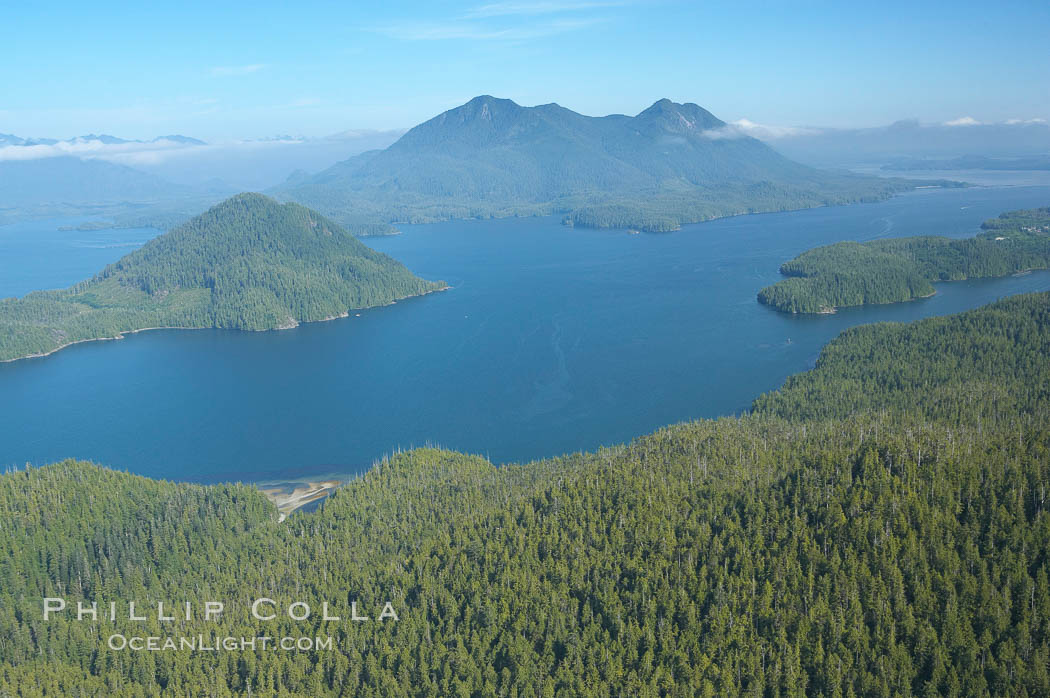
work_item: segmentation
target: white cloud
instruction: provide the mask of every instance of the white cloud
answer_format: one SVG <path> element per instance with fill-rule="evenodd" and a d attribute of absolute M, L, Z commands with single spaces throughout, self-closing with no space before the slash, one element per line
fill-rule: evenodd
<path fill-rule="evenodd" d="M 392 131 L 358 130 L 343 132 L 320 138 L 311 138 L 284 135 L 267 138 L 238 140 L 204 144 L 190 144 L 163 139 L 151 142 L 129 142 L 117 144 L 105 144 L 96 140 L 73 139 L 49 145 L 15 146 L 0 146 L 0 161 L 25 161 L 64 156 L 85 159 L 97 159 L 129 166 L 156 165 L 166 162 L 211 156 L 231 155 L 330 142 L 348 142 L 381 136 L 386 133 L 401 134 L 402 130 Z"/>
<path fill-rule="evenodd" d="M 747 119 L 740 119 L 717 129 L 712 129 L 702 132 L 705 137 L 716 139 L 737 138 L 748 136 L 763 140 L 772 140 L 797 136 L 816 134 L 818 130 L 807 128 L 766 125 L 753 122 Z"/>
<path fill-rule="evenodd" d="M 1019 119 L 1007 119 L 1004 123 L 1008 125 L 1025 125 L 1048 124 L 1047 120 L 1043 118 Z"/>
<path fill-rule="evenodd" d="M 959 118 L 944 122 L 944 126 L 972 126 L 981 125 L 981 122 L 969 116 L 965 116 Z"/>
<path fill-rule="evenodd" d="M 709 129 L 702 131 L 700 135 L 713 140 L 720 140 L 742 138 L 750 135 L 731 124 L 726 124 L 726 126 L 714 129 Z"/>
<path fill-rule="evenodd" d="M 160 158 L 164 153 L 176 150 L 203 147 L 197 145 L 162 139 L 151 142 L 132 142 L 109 144 L 96 140 L 86 140 L 82 138 L 78 138 L 51 144 L 42 144 L 26 146 L 10 146 L 0 147 L 0 161 L 33 160 L 54 157 L 69 156 L 87 159 L 94 158 L 118 161 L 124 158 L 147 157 Z"/>
<path fill-rule="evenodd" d="M 220 77 L 239 76 L 254 73 L 266 67 L 265 64 L 248 64 L 250 65 L 232 66 L 218 66 L 210 68 L 210 75 L 214 77 Z"/>

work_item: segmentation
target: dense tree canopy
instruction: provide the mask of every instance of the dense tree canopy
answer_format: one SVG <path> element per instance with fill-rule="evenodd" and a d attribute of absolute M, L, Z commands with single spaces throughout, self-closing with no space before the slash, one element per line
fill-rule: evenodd
<path fill-rule="evenodd" d="M 1050 398 L 1047 363 L 1050 294 L 1014 298 L 958 317 L 851 330 L 829 346 L 815 371 L 760 399 L 749 416 L 672 426 L 627 445 L 527 464 L 496 467 L 483 459 L 429 448 L 397 454 L 337 491 L 318 512 L 294 514 L 282 523 L 262 495 L 245 485 L 202 486 L 153 481 L 75 461 L 0 475 L 0 694 L 37 695 L 469 696 L 980 695 L 1040 696 L 1050 694 L 1050 512 Z M 131 652 L 107 650 L 105 640 L 116 631 L 137 635 L 331 635 L 332 651 Z M 88 601 L 195 602 L 215 598 L 228 603 L 222 621 L 76 621 L 68 612 L 44 623 L 40 606 L 45 595 Z M 395 604 L 400 620 L 365 623 L 250 619 L 246 605 L 261 595 L 281 602 Z"/>
<path fill-rule="evenodd" d="M 967 425 L 1012 422 L 1023 416 L 1044 415 L 1050 400 L 1050 304 L 1046 293 L 1012 297 L 960 315 L 924 319 L 913 323 L 887 323 L 849 328 L 824 348 L 814 370 L 791 377 L 780 389 L 757 398 L 753 407 L 756 412 L 796 419 L 844 418 L 856 413 L 875 410 Z"/>
<path fill-rule="evenodd" d="M 864 243 L 843 242 L 810 250 L 782 265 L 780 271 L 789 278 L 761 290 L 758 295 L 759 301 L 782 311 L 797 313 L 831 312 L 838 307 L 907 301 L 934 294 L 932 282 L 1003 276 L 1017 272 L 1050 267 L 1050 208 L 1009 212 L 983 223 L 984 232 L 973 238 L 955 239 L 940 237 L 891 238 Z"/>

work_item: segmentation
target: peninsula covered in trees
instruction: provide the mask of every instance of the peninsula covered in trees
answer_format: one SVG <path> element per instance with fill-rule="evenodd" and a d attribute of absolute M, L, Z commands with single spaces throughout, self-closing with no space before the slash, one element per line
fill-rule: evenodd
<path fill-rule="evenodd" d="M 1041 696 L 1050 694 L 1050 531 L 1050 293 L 1014 297 L 958 316 L 850 329 L 827 347 L 815 369 L 756 401 L 750 415 L 671 426 L 629 444 L 521 465 L 496 466 L 481 458 L 428 448 L 387 458 L 337 492 L 316 512 L 294 514 L 283 522 L 262 493 L 243 485 L 204 486 L 157 481 L 73 461 L 0 475 L 0 638 L 0 694 L 27 695 L 473 696 L 477 695 L 798 696 Z M 118 652 L 104 648 L 109 636 L 190 636 L 252 636 L 332 637 L 331 651 Z M 108 607 L 108 603 L 223 600 L 227 609 L 218 621 L 129 621 L 123 604 L 115 620 L 79 621 L 71 610 L 42 621 L 42 598 L 55 595 Z M 322 619 L 253 621 L 247 609 L 263 590 L 277 602 L 394 604 L 399 620 L 353 624 Z"/>
<path fill-rule="evenodd" d="M 63 290 L 33 292 L 23 297 L 0 300 L 0 361 L 45 354 L 75 342 L 113 337 L 150 328 L 223 328 L 247 330 L 286 329 L 303 322 L 325 320 L 347 314 L 349 310 L 388 304 L 399 299 L 442 289 L 446 284 L 419 279 L 393 258 L 368 248 L 336 223 L 295 203 L 281 204 L 266 196 L 252 193 L 234 196 L 106 267 L 93 278 Z"/>
<path fill-rule="evenodd" d="M 780 211 L 882 199 L 914 187 L 916 182 L 819 170 L 794 162 L 697 105 L 661 99 L 637 115 L 584 116 L 556 104 L 523 107 L 510 100 L 483 95 L 414 127 L 388 148 L 357 155 L 312 176 L 294 178 L 272 191 L 276 197 L 306 204 L 340 221 L 423 222 L 450 219 L 561 214 L 565 224 L 592 227 L 620 227 L 651 231 L 675 230 L 682 224 L 747 213 Z"/>
<path fill-rule="evenodd" d="M 983 232 L 972 238 L 957 239 L 935 236 L 883 239 L 865 243 L 843 242 L 810 250 L 781 266 L 780 272 L 788 278 L 761 290 L 758 295 L 759 301 L 781 311 L 796 313 L 829 313 L 840 307 L 908 301 L 932 295 L 934 282 L 1005 276 L 1009 274 L 1050 267 L 1050 207 L 1008 212 L 982 223 Z"/>

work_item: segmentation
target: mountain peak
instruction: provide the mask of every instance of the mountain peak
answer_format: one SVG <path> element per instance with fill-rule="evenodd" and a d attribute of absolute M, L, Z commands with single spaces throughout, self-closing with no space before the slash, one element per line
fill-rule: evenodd
<path fill-rule="evenodd" d="M 279 202 L 273 198 L 257 192 L 241 192 L 215 205 L 211 208 L 216 209 L 234 203 L 263 208 L 265 207 L 274 208 L 281 206 Z"/>
<path fill-rule="evenodd" d="M 672 109 L 679 105 L 667 98 L 662 98 L 654 102 L 646 111 L 660 111 Z"/>
<path fill-rule="evenodd" d="M 478 95 L 467 102 L 464 106 L 500 103 L 509 103 L 517 105 L 512 100 L 504 98 L 498 98 L 487 94 L 482 95 Z"/>
<path fill-rule="evenodd" d="M 635 118 L 644 122 L 649 121 L 658 123 L 665 128 L 675 131 L 702 131 L 724 127 L 725 123 L 703 108 L 693 103 L 678 104 L 666 98 L 662 98 L 640 113 Z"/>
<path fill-rule="evenodd" d="M 449 110 L 409 130 L 393 147 L 398 149 L 426 143 L 459 141 L 477 146 L 498 139 L 517 123 L 528 110 L 509 99 L 502 99 L 487 95 L 481 95 L 460 106 Z"/>
<path fill-rule="evenodd" d="M 488 95 L 479 95 L 457 109 L 450 110 L 454 112 L 460 112 L 475 118 L 491 120 L 501 115 L 520 112 L 523 108 L 510 99 L 498 98 Z"/>

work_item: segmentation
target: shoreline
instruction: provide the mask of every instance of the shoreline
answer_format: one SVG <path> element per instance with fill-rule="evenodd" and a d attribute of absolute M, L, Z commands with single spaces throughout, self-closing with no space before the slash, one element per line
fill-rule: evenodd
<path fill-rule="evenodd" d="M 44 353 L 36 353 L 8 359 L 0 359 L 0 363 L 11 363 L 23 360 L 37 358 L 43 358 L 54 354 L 68 347 L 84 343 L 93 342 L 114 341 L 124 339 L 127 335 L 156 330 L 193 330 L 214 329 L 216 328 L 198 327 L 159 326 L 155 327 L 141 328 L 123 331 L 112 337 L 107 337 L 89 338 L 71 341 Z"/>
<path fill-rule="evenodd" d="M 562 224 L 571 228 L 576 227 L 593 230 L 637 229 L 645 233 L 679 232 L 684 226 L 702 224 L 732 218 L 783 213 L 795 213 L 804 211 L 869 203 L 880 203 L 902 195 L 922 190 L 967 188 L 974 185 L 961 181 L 956 184 L 963 186 L 951 186 L 947 184 L 923 185 L 890 193 L 872 200 L 856 199 L 858 200 L 829 203 L 820 203 L 809 206 L 795 207 L 780 209 L 741 211 L 716 215 L 695 220 L 681 220 L 675 229 L 664 231 L 646 231 L 643 226 L 636 228 L 629 225 L 625 227 L 617 226 L 592 225 L 568 220 L 572 211 L 549 214 L 537 214 L 530 217 L 542 217 L 546 215 L 563 215 Z M 899 179 L 909 179 L 905 177 L 881 177 L 886 180 Z M 475 220 L 467 217 L 467 219 L 444 219 L 447 220 Z M 488 218 L 504 218 L 504 216 L 491 216 Z M 925 180 L 913 180 L 919 182 Z"/>
<path fill-rule="evenodd" d="M 784 311 L 771 305 L 775 311 L 782 312 L 797 316 L 808 315 L 831 315 L 835 314 L 842 309 L 872 307 L 877 306 L 894 305 L 913 302 L 917 300 L 927 299 L 936 295 L 937 291 L 935 290 L 928 294 L 920 296 L 914 296 L 910 298 L 898 301 L 893 301 L 885 303 L 863 303 L 855 305 L 823 307 L 820 310 L 808 312 L 802 311 Z M 983 277 L 986 278 L 1007 278 L 1005 277 Z M 760 302 L 761 305 L 769 305 L 762 303 Z"/>
<path fill-rule="evenodd" d="M 441 223 L 560 217 L 560 223 L 563 227 L 603 231 L 625 231 L 632 229 L 645 233 L 679 232 L 684 226 L 701 224 L 725 219 L 756 215 L 765 215 L 783 213 L 795 213 L 809 210 L 872 203 L 880 203 L 898 196 L 931 189 L 953 189 L 980 186 L 957 180 L 947 180 L 938 184 L 919 184 L 930 180 L 915 179 L 898 176 L 870 175 L 878 179 L 889 181 L 896 179 L 914 182 L 910 187 L 888 193 L 872 199 L 861 198 L 845 201 L 829 203 L 824 202 L 806 206 L 797 207 L 734 211 L 696 219 L 681 220 L 673 230 L 650 231 L 635 223 L 628 223 L 621 225 L 595 225 L 572 220 L 571 216 L 576 209 L 561 207 L 555 202 L 536 204 L 542 208 L 536 211 L 510 213 L 505 210 L 471 216 L 424 216 L 417 220 L 394 220 L 389 225 L 411 226 L 416 225 L 431 225 Z M 383 235 L 365 237 L 388 237 Z"/>
<path fill-rule="evenodd" d="M 783 310 L 770 304 L 758 301 L 760 305 L 765 305 L 777 312 L 798 316 L 811 315 L 829 315 L 836 314 L 840 309 L 860 308 L 908 303 L 933 297 L 938 294 L 935 288 L 931 293 L 902 300 L 883 303 L 862 303 L 856 305 L 825 307 L 818 311 L 793 311 Z M 969 277 L 957 279 L 933 280 L 930 284 L 953 283 L 965 281 L 977 281 L 1024 277 L 1035 272 L 1050 271 L 1050 268 L 1041 268 L 1037 267 L 997 276 L 989 276 Z"/>
<path fill-rule="evenodd" d="M 0 365 L 25 360 L 48 357 L 66 348 L 79 344 L 94 342 L 114 341 L 123 339 L 128 335 L 157 330 L 185 330 L 189 331 L 215 329 L 234 329 L 229 328 L 174 326 L 159 326 L 155 327 L 140 328 L 123 331 L 114 336 L 81 339 L 68 342 L 47 352 L 30 354 L 7 359 L 0 359 Z M 235 330 L 247 332 L 270 332 L 294 329 L 303 324 L 309 324 L 332 321 L 349 317 L 351 312 L 355 310 L 364 310 L 394 305 L 397 301 L 426 296 L 433 293 L 449 290 L 453 287 L 447 284 L 443 287 L 397 298 L 386 304 L 361 308 L 349 309 L 341 314 L 317 320 L 305 321 L 296 321 L 292 324 L 287 324 L 272 328 L 260 330 Z"/>

